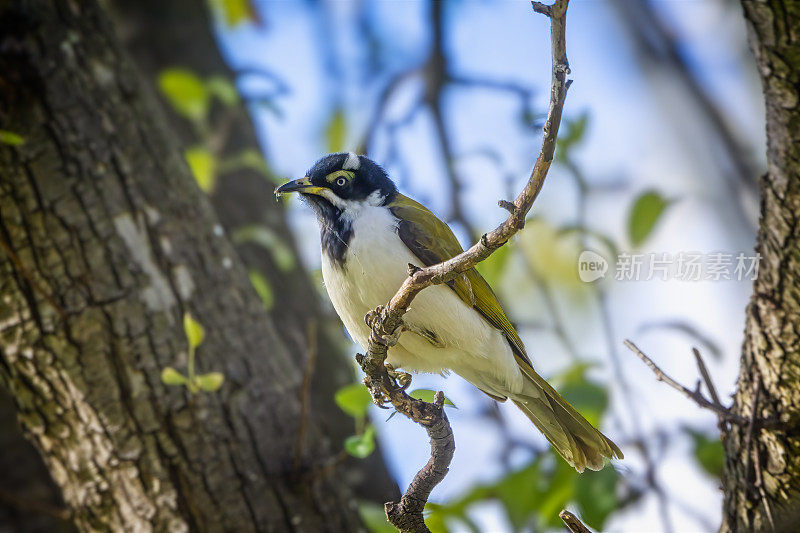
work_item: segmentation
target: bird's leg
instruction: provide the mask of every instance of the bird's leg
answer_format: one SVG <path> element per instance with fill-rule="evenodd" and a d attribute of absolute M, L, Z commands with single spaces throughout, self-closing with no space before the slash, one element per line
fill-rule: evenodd
<path fill-rule="evenodd" d="M 392 365 L 388 363 L 384 363 L 384 367 L 385 366 L 390 377 L 391 377 L 397 380 L 403 390 L 405 390 L 410 386 L 412 379 L 412 375 L 407 372 L 396 370 Z"/>

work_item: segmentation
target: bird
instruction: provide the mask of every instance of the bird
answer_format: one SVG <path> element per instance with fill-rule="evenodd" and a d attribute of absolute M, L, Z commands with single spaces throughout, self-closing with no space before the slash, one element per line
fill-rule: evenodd
<path fill-rule="evenodd" d="M 402 194 L 382 167 L 364 155 L 343 152 L 328 154 L 314 163 L 303 178 L 290 181 L 276 188 L 275 194 L 298 193 L 314 212 L 320 227 L 322 277 L 330 300 L 351 338 L 366 350 L 370 332 L 364 316 L 390 300 L 408 275 L 409 264 L 430 266 L 454 257 L 464 251 L 450 227 L 423 205 Z M 388 349 L 386 366 L 415 373 L 457 374 L 499 403 L 510 399 L 533 423 L 562 458 L 579 472 L 602 469 L 607 459 L 623 459 L 623 454 L 617 445 L 593 426 L 535 371 L 523 343 L 486 280 L 473 268 L 449 283 L 430 286 L 418 294 L 404 316 L 402 330 L 395 344 Z"/>

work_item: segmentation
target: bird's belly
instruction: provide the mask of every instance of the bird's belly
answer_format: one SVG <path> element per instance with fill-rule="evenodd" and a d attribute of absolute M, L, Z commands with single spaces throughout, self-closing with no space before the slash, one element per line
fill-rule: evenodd
<path fill-rule="evenodd" d="M 469 375 L 494 376 L 510 388 L 516 388 L 521 376 L 508 343 L 502 333 L 491 325 L 474 309 L 465 303 L 448 286 L 436 285 L 425 289 L 417 295 L 403 320 L 410 330 L 401 334 L 398 345 L 389 349 L 388 360 L 393 366 L 411 371 L 443 373 L 451 369 L 485 390 L 495 388 L 475 381 Z M 393 218 L 387 211 L 387 219 L 378 213 L 373 217 L 363 217 L 354 224 L 352 237 L 343 263 L 337 264 L 323 252 L 322 271 L 327 291 L 334 307 L 352 338 L 366 350 L 370 331 L 364 321 L 365 314 L 381 305 L 385 305 L 400 287 L 407 276 L 408 263 L 422 266 L 420 260 L 409 251 L 396 232 Z"/>

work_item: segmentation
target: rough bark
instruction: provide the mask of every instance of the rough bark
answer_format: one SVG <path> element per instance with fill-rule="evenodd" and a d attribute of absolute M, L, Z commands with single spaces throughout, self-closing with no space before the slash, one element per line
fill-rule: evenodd
<path fill-rule="evenodd" d="M 310 392 L 311 407 L 335 448 L 341 449 L 344 439 L 354 432 L 354 422 L 333 403 L 334 391 L 354 381 L 352 355 L 344 349 L 341 321 L 323 310 L 307 272 L 299 266 L 289 271 L 279 268 L 268 249 L 249 243 L 235 246 L 246 267 L 259 271 L 268 279 L 273 289 L 276 303 L 270 315 L 285 343 L 305 360 L 308 355 L 307 336 L 303 326 L 312 319 L 317 324 L 319 337 Z M 233 80 L 235 76 L 221 56 L 211 31 L 212 24 L 208 16 L 208 3 L 202 0 L 115 0 L 112 4 L 114 19 L 125 46 L 130 52 L 147 82 L 154 83 L 162 69 L 176 66 L 190 69 L 202 77 L 221 74 Z M 294 243 L 287 226 L 283 204 L 274 200 L 274 185 L 253 169 L 243 168 L 222 174 L 211 200 L 222 225 L 229 234 L 245 225 L 258 224 L 266 226 L 294 250 Z M 375 453 L 364 459 L 347 457 L 336 470 L 336 475 L 343 476 L 359 498 L 381 503 L 399 498 L 399 488 L 387 471 L 379 446 Z M 221 109 L 219 105 L 212 110 L 212 123 L 228 123 L 230 128 L 222 152 L 229 157 L 244 149 L 258 149 L 259 144 L 246 109 L 240 105 Z M 164 101 L 169 122 L 181 145 L 190 146 L 199 142 L 187 121 L 171 111 Z"/>
<path fill-rule="evenodd" d="M 123 53 L 102 10 L 94 1 L 70 2 L 35 0 L 3 3 L 0 9 L 0 120 L 5 128 L 25 137 L 22 146 L 0 145 L 0 238 L 3 244 L 0 283 L 0 380 L 14 396 L 23 429 L 37 447 L 80 528 L 88 530 L 188 530 L 345 531 L 359 528 L 347 490 L 334 479 L 314 477 L 313 471 L 331 457 L 314 418 L 310 422 L 300 470 L 292 467 L 302 410 L 297 399 L 303 376 L 301 359 L 278 332 L 252 288 L 231 244 L 223 236 L 212 208 L 193 181 L 148 89 Z M 159 374 L 166 365 L 185 368 L 186 344 L 180 318 L 187 310 L 206 327 L 206 339 L 198 353 L 199 371 L 223 371 L 227 381 L 217 393 L 192 395 L 184 388 L 163 386 Z"/>
<path fill-rule="evenodd" d="M 784 423 L 777 427 L 762 428 L 758 424 L 734 425 L 725 438 L 726 466 L 723 480 L 725 491 L 723 531 L 761 531 L 771 529 L 796 531 L 800 520 L 800 437 L 798 430 L 800 407 L 800 106 L 800 4 L 793 2 L 743 0 L 751 45 L 762 80 L 766 106 L 768 171 L 761 181 L 761 217 L 757 248 L 762 257 L 761 268 L 747 312 L 744 346 L 734 408 L 741 416 L 760 418 L 780 417 Z"/>

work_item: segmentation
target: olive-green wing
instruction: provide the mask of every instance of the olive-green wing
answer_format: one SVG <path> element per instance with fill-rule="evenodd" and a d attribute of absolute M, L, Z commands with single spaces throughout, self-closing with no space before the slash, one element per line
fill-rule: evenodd
<path fill-rule="evenodd" d="M 439 263 L 457 255 L 464 251 L 449 226 L 418 202 L 398 193 L 395 199 L 389 206 L 391 212 L 399 220 L 398 231 L 400 238 L 411 251 L 427 266 Z M 492 289 L 482 276 L 473 268 L 448 284 L 466 304 L 471 305 L 495 327 L 503 331 L 514 352 L 529 365 L 532 365 L 526 354 L 524 346 L 515 329 L 506 316 Z"/>

